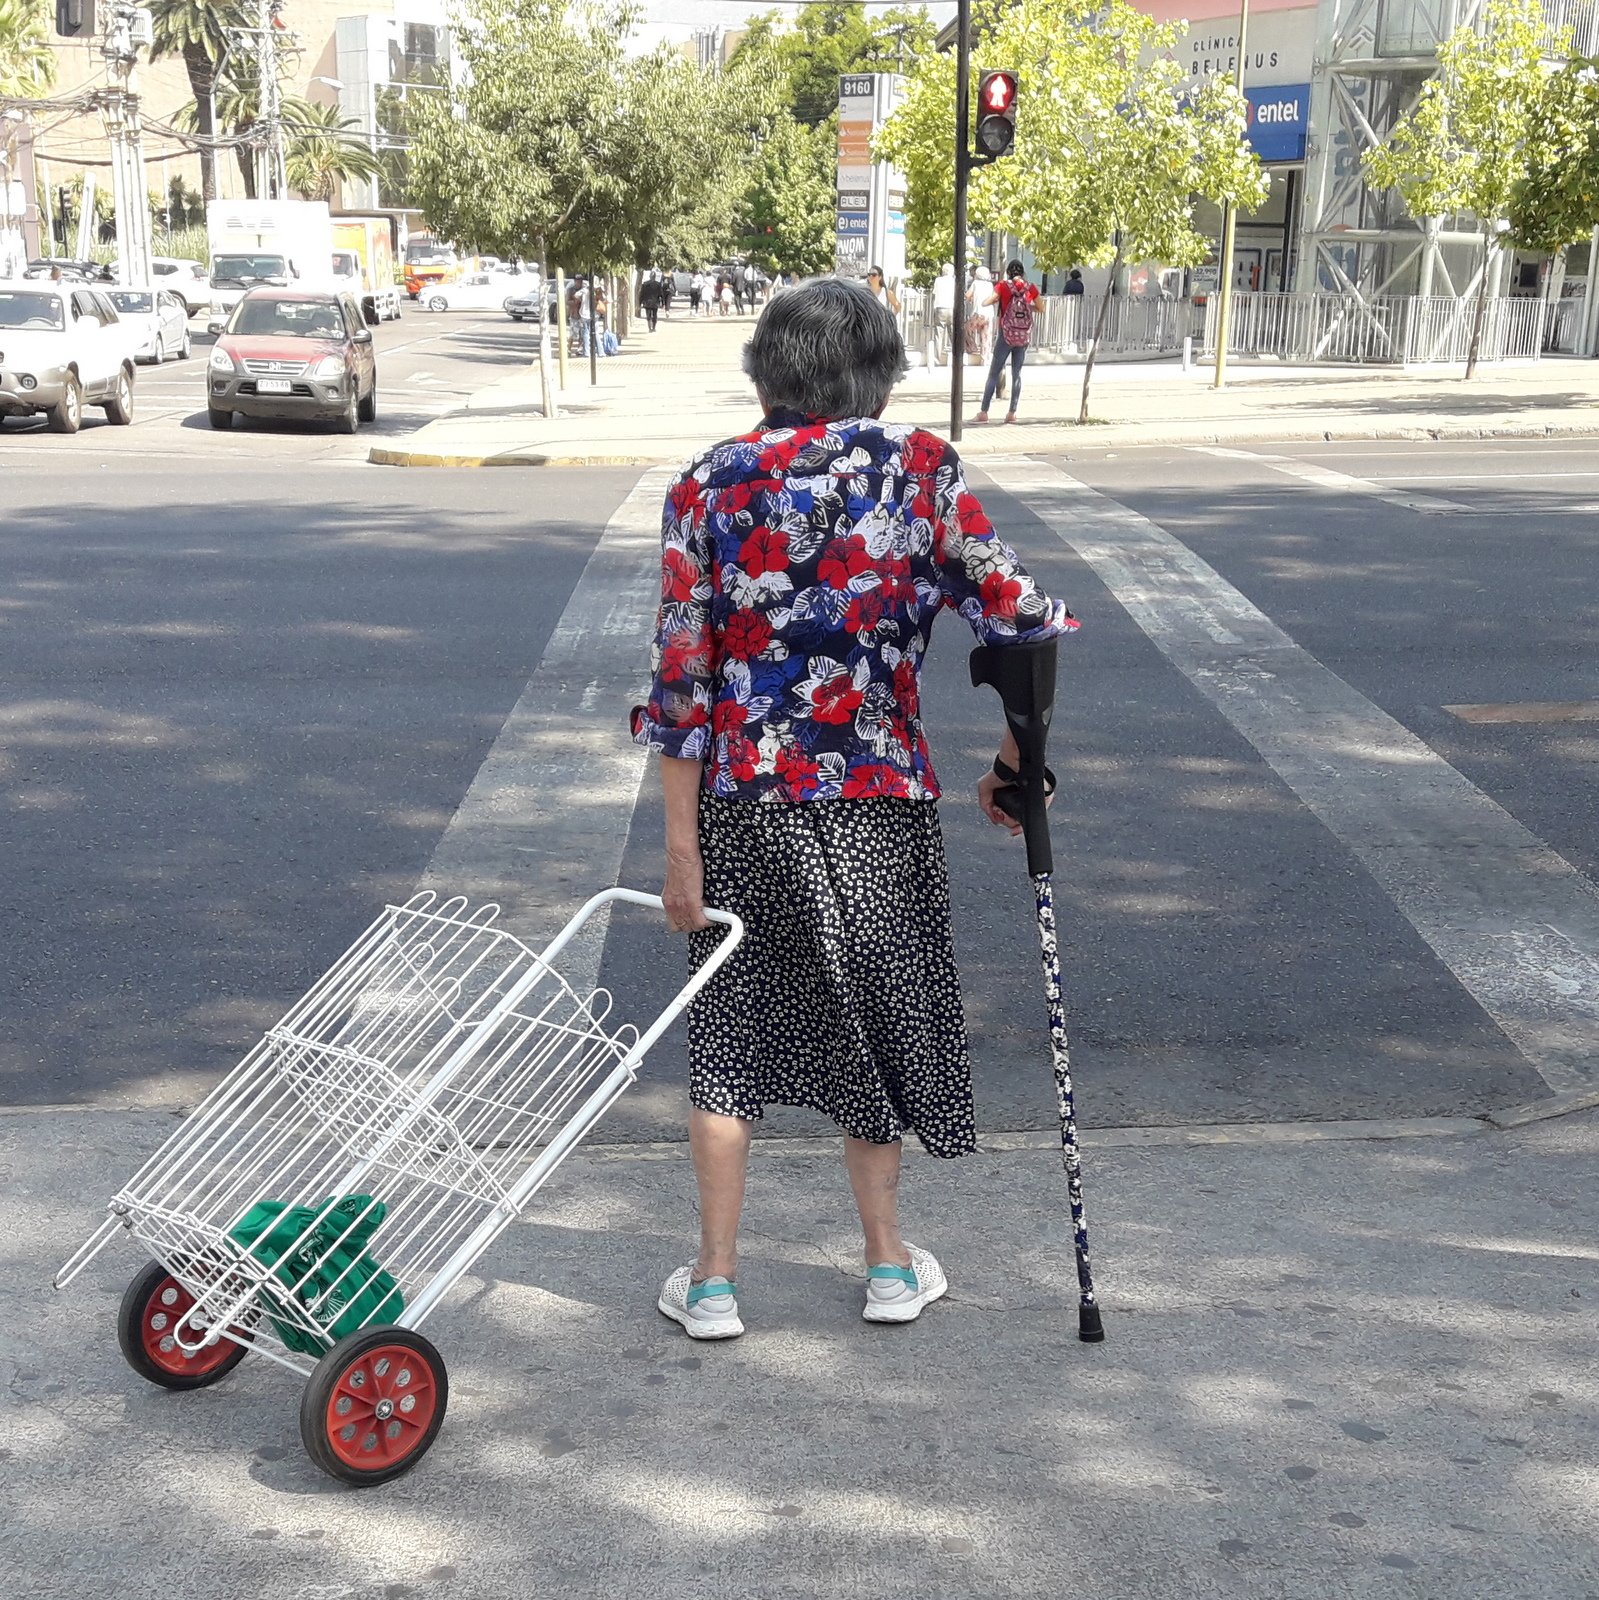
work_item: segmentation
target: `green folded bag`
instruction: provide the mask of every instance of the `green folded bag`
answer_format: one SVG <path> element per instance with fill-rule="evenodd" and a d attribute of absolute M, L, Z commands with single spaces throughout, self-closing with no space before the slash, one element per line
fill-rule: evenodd
<path fill-rule="evenodd" d="M 259 1200 L 229 1232 L 230 1237 L 247 1248 L 256 1259 L 269 1267 L 309 1312 L 322 1295 L 329 1295 L 311 1315 L 327 1328 L 327 1338 L 319 1339 L 288 1318 L 283 1305 L 267 1294 L 268 1314 L 284 1344 L 294 1351 L 320 1356 L 338 1339 L 370 1323 L 393 1322 L 405 1308 L 396 1280 L 362 1249 L 385 1217 L 386 1206 L 364 1194 L 330 1198 L 318 1206 L 289 1206 L 281 1201 Z"/>

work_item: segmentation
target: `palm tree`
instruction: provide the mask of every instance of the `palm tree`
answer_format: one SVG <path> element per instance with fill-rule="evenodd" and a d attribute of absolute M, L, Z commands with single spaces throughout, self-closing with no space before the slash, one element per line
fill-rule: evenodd
<path fill-rule="evenodd" d="M 25 99 L 48 87 L 54 81 L 55 63 L 50 44 L 50 18 L 47 0 L 0 0 L 0 94 Z"/>
<path fill-rule="evenodd" d="M 289 138 L 285 164 L 288 184 L 308 200 L 331 200 L 335 184 L 372 178 L 380 168 L 372 146 L 360 137 L 355 120 L 343 118 L 337 107 L 302 103 L 295 113 L 285 109 L 285 128 Z"/>
<path fill-rule="evenodd" d="M 240 0 L 150 0 L 153 23 L 152 59 L 182 56 L 194 98 L 193 127 L 204 142 L 216 135 L 214 104 L 218 81 L 232 45 L 228 30 L 248 26 Z M 216 197 L 215 150 L 208 141 L 200 145 L 203 198 L 208 201 Z"/>

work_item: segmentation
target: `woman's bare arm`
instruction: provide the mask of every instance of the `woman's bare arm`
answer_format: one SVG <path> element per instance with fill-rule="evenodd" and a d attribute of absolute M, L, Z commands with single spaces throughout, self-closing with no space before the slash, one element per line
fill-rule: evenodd
<path fill-rule="evenodd" d="M 696 931 L 711 926 L 704 914 L 703 887 L 703 864 L 699 845 L 698 810 L 704 771 L 703 761 L 662 755 L 660 765 L 665 808 L 666 872 L 662 895 L 669 930 L 676 932 Z"/>

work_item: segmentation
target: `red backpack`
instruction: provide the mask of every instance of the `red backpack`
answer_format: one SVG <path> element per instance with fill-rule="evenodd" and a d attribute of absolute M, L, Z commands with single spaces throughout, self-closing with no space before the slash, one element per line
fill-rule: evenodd
<path fill-rule="evenodd" d="M 1027 287 L 1023 285 L 1012 289 L 1000 319 L 1000 331 L 1006 343 L 1014 348 L 1029 345 L 1034 321 L 1034 313 L 1027 294 Z"/>

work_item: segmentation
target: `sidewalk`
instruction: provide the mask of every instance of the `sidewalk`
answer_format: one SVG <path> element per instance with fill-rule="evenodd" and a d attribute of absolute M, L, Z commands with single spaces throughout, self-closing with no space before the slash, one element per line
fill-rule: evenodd
<path fill-rule="evenodd" d="M 1207 367 L 1183 373 L 1178 362 L 1103 362 L 1097 367 L 1091 392 L 1092 425 L 1076 427 L 1082 367 L 1064 364 L 1027 366 L 1018 425 L 968 426 L 961 444 L 963 454 L 1058 453 L 1110 447 L 1328 439 L 1599 436 L 1599 362 L 1553 358 L 1511 367 L 1488 366 L 1467 386 L 1456 369 L 1424 373 L 1352 368 L 1300 368 L 1232 363 L 1226 390 L 1214 392 Z M 676 464 L 719 438 L 747 429 L 757 414 L 752 388 L 739 369 L 740 351 L 753 326 L 752 317 L 692 321 L 682 317 L 662 322 L 658 334 L 634 333 L 621 356 L 599 362 L 598 386 L 590 386 L 588 362 L 572 359 L 558 419 L 541 417 L 536 367 L 504 379 L 472 396 L 464 410 L 431 421 L 408 438 L 372 447 L 369 460 L 381 464 L 417 466 Z M 947 431 L 950 371 L 917 368 L 899 386 L 885 416 Z M 966 368 L 967 419 L 976 412 L 984 373 Z"/>
<path fill-rule="evenodd" d="M 1000 1149 L 957 1163 L 910 1157 L 902 1196 L 913 1234 L 945 1259 L 953 1290 L 911 1329 L 866 1326 L 842 1172 L 808 1141 L 758 1140 L 741 1282 L 749 1335 L 729 1345 L 692 1345 L 653 1310 L 658 1278 L 685 1257 L 693 1226 L 692 1173 L 681 1145 L 581 1150 L 427 1326 L 451 1368 L 451 1411 L 436 1447 L 412 1475 L 374 1491 L 348 1492 L 322 1476 L 301 1452 L 294 1376 L 254 1360 L 214 1388 L 179 1396 L 145 1386 L 118 1356 L 112 1320 L 137 1254 L 119 1241 L 60 1296 L 48 1277 L 93 1225 L 106 1192 L 173 1126 L 170 1114 L 51 1110 L 0 1115 L 0 1276 L 9 1310 L 0 1331 L 0 1561 L 18 1600 L 92 1600 L 114 1593 L 181 1593 L 192 1600 L 605 1600 L 699 1592 L 739 1600 L 1204 1600 L 1579 1599 L 1599 1593 L 1595 1487 L 1599 1112 L 1499 1132 L 1445 1132 L 1380 1142 L 1281 1128 L 1196 1147 L 1088 1136 L 1086 1189 L 1109 1338 L 1096 1348 L 1075 1341 L 1075 1285 L 1059 1154 L 1045 1148 Z"/>

